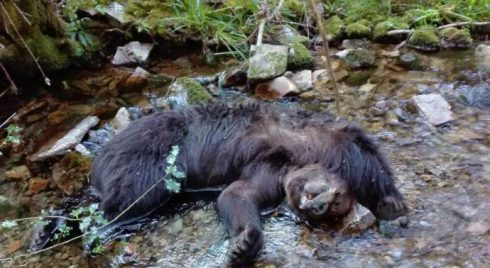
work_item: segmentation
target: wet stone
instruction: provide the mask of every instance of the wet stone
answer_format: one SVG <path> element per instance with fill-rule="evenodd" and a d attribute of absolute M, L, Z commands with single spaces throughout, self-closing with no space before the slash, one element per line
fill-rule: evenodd
<path fill-rule="evenodd" d="M 475 57 L 478 69 L 483 72 L 489 74 L 490 74 L 490 45 L 482 44 L 475 48 Z"/>
<path fill-rule="evenodd" d="M 363 48 L 358 48 L 356 49 L 346 49 L 337 53 L 336 56 L 342 59 L 353 69 L 365 68 L 370 67 L 375 67 L 375 55 L 374 51 Z"/>
<path fill-rule="evenodd" d="M 10 212 L 16 209 L 15 208 L 15 207 L 10 200 L 6 197 L 2 195 L 0 195 L 0 214 L 2 215 L 6 215 Z"/>
<path fill-rule="evenodd" d="M 118 133 L 123 130 L 129 125 L 131 121 L 131 117 L 128 110 L 124 107 L 121 107 L 116 114 L 116 115 L 112 121 L 112 125 L 116 133 Z"/>
<path fill-rule="evenodd" d="M 398 64 L 410 70 L 415 70 L 420 69 L 420 63 L 418 58 L 416 54 L 411 52 L 408 52 L 403 54 L 399 57 Z"/>
<path fill-rule="evenodd" d="M 258 84 L 255 89 L 255 95 L 262 99 L 272 100 L 281 98 L 289 94 L 294 93 L 298 93 L 298 89 L 296 85 L 287 78 L 283 76 L 281 76 L 270 81 Z"/>
<path fill-rule="evenodd" d="M 59 140 L 52 146 L 47 150 L 38 154 L 35 160 L 40 161 L 54 156 L 61 155 L 65 153 L 76 146 L 76 145 L 80 143 L 83 137 L 88 131 L 91 128 L 95 126 L 99 123 L 99 119 L 95 116 L 89 116 L 84 119 L 74 128 L 67 133 L 64 137 Z"/>
<path fill-rule="evenodd" d="M 153 47 L 153 44 L 143 44 L 137 41 L 132 41 L 124 46 L 118 47 L 115 55 L 112 61 L 112 64 L 117 66 L 120 65 L 133 65 L 144 64 L 148 59 L 150 53 Z"/>
<path fill-rule="evenodd" d="M 481 107 L 490 107 L 490 85 L 486 83 L 481 83 L 476 85 L 470 86 L 461 86 L 458 90 L 461 94 L 463 98 L 466 103 L 472 106 Z"/>
<path fill-rule="evenodd" d="M 31 175 L 29 169 L 24 165 L 20 166 L 19 166 L 12 168 L 6 172 L 5 171 L 5 176 L 7 179 L 18 180 L 23 180 L 31 177 Z"/>
<path fill-rule="evenodd" d="M 137 67 L 133 72 L 126 80 L 124 83 L 123 87 L 128 90 L 135 90 L 139 89 L 145 85 L 147 83 L 148 79 L 151 75 L 149 72 L 144 69 L 140 67 Z"/>
<path fill-rule="evenodd" d="M 304 70 L 299 72 L 291 73 L 289 72 L 285 74 L 286 77 L 290 79 L 290 81 L 294 83 L 297 87 L 299 92 L 303 92 L 309 90 L 313 88 L 312 77 L 312 71 L 310 70 Z"/>
<path fill-rule="evenodd" d="M 44 190 L 48 187 L 49 183 L 50 182 L 46 179 L 40 178 L 41 177 L 36 177 L 29 180 L 29 188 L 28 192 L 31 194 L 36 194 Z"/>
<path fill-rule="evenodd" d="M 420 113 L 433 125 L 437 126 L 453 120 L 451 108 L 447 101 L 439 94 L 427 94 L 411 97 L 417 107 Z"/>
<path fill-rule="evenodd" d="M 343 226 L 341 232 L 345 234 L 360 233 L 364 232 L 370 228 L 376 222 L 376 218 L 368 209 L 363 206 L 359 204 L 355 204 L 352 210 L 343 220 Z"/>

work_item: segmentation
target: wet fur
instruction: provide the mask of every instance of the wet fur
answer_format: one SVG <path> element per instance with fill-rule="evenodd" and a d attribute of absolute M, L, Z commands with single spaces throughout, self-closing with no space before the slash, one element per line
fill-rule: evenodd
<path fill-rule="evenodd" d="M 109 217 L 114 217 L 165 175 L 165 160 L 172 145 L 178 145 L 180 149 L 177 165 L 187 176 L 183 183 L 184 189 L 198 188 L 221 185 L 228 185 L 217 200 L 218 212 L 228 226 L 234 240 L 231 251 L 232 264 L 246 263 L 256 255 L 262 244 L 263 239 L 260 225 L 259 210 L 278 204 L 285 197 L 285 189 L 281 180 L 290 172 L 311 164 L 318 164 L 346 181 L 350 191 L 360 203 L 367 207 L 379 218 L 392 219 L 407 212 L 401 195 L 394 184 L 390 167 L 373 142 L 357 126 L 335 122 L 326 113 L 311 113 L 283 108 L 277 106 L 257 103 L 232 106 L 218 103 L 158 113 L 137 120 L 106 144 L 94 161 L 91 178 L 93 186 L 100 194 L 102 207 Z M 125 217 L 135 217 L 154 208 L 171 197 L 162 182 L 138 203 Z"/>

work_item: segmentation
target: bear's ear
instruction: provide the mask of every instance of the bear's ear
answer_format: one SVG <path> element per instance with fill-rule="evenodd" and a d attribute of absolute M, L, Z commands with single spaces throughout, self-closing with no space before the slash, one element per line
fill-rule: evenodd
<path fill-rule="evenodd" d="M 286 164 L 291 162 L 293 154 L 283 146 L 279 146 L 269 151 L 267 156 L 265 159 L 269 162 L 273 164 L 281 165 Z"/>

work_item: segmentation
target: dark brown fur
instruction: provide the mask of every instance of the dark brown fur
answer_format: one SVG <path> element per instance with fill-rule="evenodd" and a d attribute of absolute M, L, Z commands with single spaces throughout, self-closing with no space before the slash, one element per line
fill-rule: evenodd
<path fill-rule="evenodd" d="M 318 174 L 324 174 L 326 184 L 338 185 L 332 181 L 342 179 L 350 192 L 359 202 L 370 209 L 379 218 L 392 219 L 404 214 L 407 210 L 401 195 L 394 185 L 391 169 L 374 144 L 358 127 L 343 123 L 335 123 L 327 114 L 300 112 L 263 104 L 252 104 L 229 107 L 223 104 L 212 104 L 184 109 L 157 113 L 135 121 L 106 145 L 95 159 L 91 176 L 93 185 L 100 194 L 102 207 L 109 217 L 113 217 L 126 208 L 156 182 L 164 176 L 165 160 L 172 144 L 181 147 L 176 166 L 187 175 L 183 185 L 185 189 L 222 185 L 228 185 L 218 198 L 218 212 L 227 225 L 234 240 L 231 250 L 231 263 L 239 265 L 251 261 L 257 254 L 263 243 L 259 214 L 260 209 L 278 204 L 286 194 L 284 179 L 287 175 L 315 164 L 314 170 L 305 169 L 301 177 L 306 184 L 309 173 L 318 180 Z M 141 200 L 129 213 L 127 217 L 139 216 L 169 199 L 172 195 L 162 183 Z M 295 206 L 295 200 L 288 200 L 296 212 L 302 209 Z M 323 211 L 318 214 L 325 218 L 331 216 Z M 316 204 L 314 210 L 324 209 Z M 288 189 L 292 197 L 296 191 Z M 311 212 L 300 216 L 308 218 Z M 312 206 L 302 208 L 312 211 Z M 347 197 L 344 202 L 352 202 Z M 334 202 L 327 198 L 325 202 Z"/>

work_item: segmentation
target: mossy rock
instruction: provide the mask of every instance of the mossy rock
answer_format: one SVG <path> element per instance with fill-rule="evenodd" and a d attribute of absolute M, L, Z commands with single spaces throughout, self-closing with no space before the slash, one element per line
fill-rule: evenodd
<path fill-rule="evenodd" d="M 314 63 L 314 59 L 311 53 L 310 52 L 304 45 L 297 41 L 294 41 L 290 46 L 290 48 L 288 56 L 288 61 L 287 65 L 288 70 L 297 70 L 310 69 L 312 68 Z"/>
<path fill-rule="evenodd" d="M 399 18 L 390 18 L 386 20 L 375 25 L 373 32 L 373 38 L 375 41 L 382 42 L 390 42 L 397 43 L 404 39 L 406 35 L 391 36 L 387 36 L 387 33 L 392 30 L 398 30 L 409 29 L 409 25 L 403 19 Z"/>
<path fill-rule="evenodd" d="M 423 51 L 435 51 L 439 49 L 439 45 L 440 41 L 433 27 L 425 26 L 417 29 L 413 31 L 408 41 L 408 45 L 413 48 Z"/>
<path fill-rule="evenodd" d="M 444 29 L 439 32 L 439 35 L 441 39 L 441 43 L 442 47 L 449 48 L 469 48 L 473 44 L 473 40 L 470 33 L 467 29 L 458 29 L 453 27 L 449 27 Z"/>
<path fill-rule="evenodd" d="M 373 51 L 366 49 L 362 48 L 358 48 L 351 51 L 347 54 L 343 60 L 353 69 L 366 68 L 375 66 L 375 55 Z"/>
<path fill-rule="evenodd" d="M 331 36 L 331 40 L 335 41 L 339 40 L 343 37 L 344 31 L 344 23 L 341 18 L 335 15 L 326 20 L 324 24 L 324 28 L 327 33 L 327 35 Z"/>
<path fill-rule="evenodd" d="M 356 22 L 346 26 L 345 31 L 347 37 L 350 38 L 359 38 L 368 37 L 371 35 L 371 31 L 370 27 L 360 22 Z"/>
<path fill-rule="evenodd" d="M 171 101 L 174 101 L 176 106 L 183 106 L 186 102 L 191 105 L 196 104 L 210 102 L 213 98 L 206 90 L 203 86 L 193 79 L 188 77 L 179 77 L 175 81 L 169 88 L 172 92 L 171 93 Z"/>

